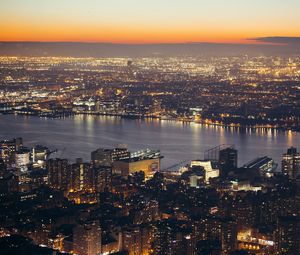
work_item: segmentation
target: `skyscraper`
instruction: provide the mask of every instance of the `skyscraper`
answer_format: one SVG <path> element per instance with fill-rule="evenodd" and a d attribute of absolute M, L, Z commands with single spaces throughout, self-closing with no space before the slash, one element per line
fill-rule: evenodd
<path fill-rule="evenodd" d="M 27 171 L 29 163 L 30 163 L 30 150 L 23 149 L 15 152 L 15 159 L 16 167 L 20 169 L 22 171 Z"/>
<path fill-rule="evenodd" d="M 0 159 L 0 178 L 3 178 L 5 175 L 7 168 L 6 170 L 6 165 L 3 160 L 4 159 Z"/>
<path fill-rule="evenodd" d="M 69 167 L 70 175 L 70 180 L 68 181 L 69 185 L 69 189 L 76 192 L 77 191 L 83 191 L 93 190 L 93 181 L 94 177 L 92 169 L 89 163 L 85 163 L 79 162 L 74 164 L 73 164 Z"/>
<path fill-rule="evenodd" d="M 100 192 L 111 191 L 112 185 L 112 168 L 109 166 L 95 166 L 93 169 L 94 177 L 95 192 Z"/>
<path fill-rule="evenodd" d="M 100 148 L 95 151 L 91 152 L 91 160 L 94 164 L 98 165 L 111 166 L 112 162 L 112 158 L 111 155 L 112 151 L 113 150 Z"/>
<path fill-rule="evenodd" d="M 172 239 L 173 241 L 172 234 L 172 229 L 170 224 L 166 221 L 161 221 L 156 224 L 156 226 L 154 232 L 154 239 L 152 244 L 153 246 L 153 254 L 156 255 L 169 255 L 173 254 L 172 245 Z"/>
<path fill-rule="evenodd" d="M 234 251 L 237 247 L 237 225 L 235 221 L 235 220 L 228 218 L 221 220 L 221 235 L 220 239 L 221 243 L 222 253 L 224 255 L 230 254 L 230 252 Z"/>
<path fill-rule="evenodd" d="M 221 173 L 221 176 L 226 177 L 229 172 L 237 168 L 238 156 L 238 152 L 236 149 L 229 147 L 219 151 L 219 161 Z"/>
<path fill-rule="evenodd" d="M 298 153 L 296 148 L 292 147 L 287 150 L 287 153 L 283 154 L 282 161 L 282 172 L 290 178 L 288 179 L 295 179 L 300 176 L 300 153 Z"/>
<path fill-rule="evenodd" d="M 9 140 L 5 140 L 0 142 L 0 158 L 7 164 L 13 164 L 15 161 L 15 153 L 23 148 L 23 143 L 22 138 L 14 138 L 16 139 Z"/>
<path fill-rule="evenodd" d="M 123 159 L 127 159 L 130 157 L 130 153 L 127 148 L 123 148 L 107 149 L 100 148 L 91 153 L 91 159 L 94 164 L 104 166 L 111 166 L 114 161 Z"/>
<path fill-rule="evenodd" d="M 142 253 L 141 234 L 140 228 L 138 227 L 136 227 L 132 229 L 127 229 L 123 231 L 122 240 L 122 246 L 123 250 L 127 251 L 129 255 L 141 255 Z"/>
<path fill-rule="evenodd" d="M 55 159 L 51 159 L 47 161 L 47 168 L 46 166 L 48 173 L 48 183 L 51 188 L 59 190 L 67 190 L 68 188 L 68 160 L 66 159 L 61 159 L 57 158 Z"/>
<path fill-rule="evenodd" d="M 99 255 L 101 251 L 101 230 L 100 226 L 99 221 L 86 221 L 84 222 L 80 222 L 74 229 L 73 237 L 74 245 L 74 253 L 75 253 L 79 255 Z"/>
<path fill-rule="evenodd" d="M 291 217 L 280 217 L 278 218 L 277 229 L 277 238 L 276 242 L 277 248 L 277 254 L 280 255 L 299 255 L 300 253 L 300 219 L 297 217 L 289 216 Z"/>

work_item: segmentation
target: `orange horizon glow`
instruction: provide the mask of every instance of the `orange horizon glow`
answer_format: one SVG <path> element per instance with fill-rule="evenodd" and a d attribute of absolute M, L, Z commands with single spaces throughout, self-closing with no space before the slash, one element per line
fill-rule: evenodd
<path fill-rule="evenodd" d="M 119 29 L 103 28 L 87 28 L 83 27 L 79 28 L 80 32 L 76 31 L 77 28 L 47 27 L 43 28 L 39 27 L 26 27 L 10 25 L 9 27 L 3 27 L 1 30 L 0 41 L 5 42 L 9 42 L 13 41 L 18 42 L 80 42 L 95 43 L 100 42 L 104 43 L 137 44 L 170 43 L 213 43 L 248 44 L 269 44 L 267 43 L 259 42 L 251 39 L 268 36 L 283 36 L 281 34 L 271 33 L 267 35 L 262 33 L 245 33 L 238 31 L 227 31 L 223 32 L 211 31 L 184 31 L 161 31 L 149 28 L 146 30 L 142 30 L 128 27 Z M 300 36 L 300 35 L 292 31 L 288 32 L 286 31 L 283 35 L 287 37 Z M 94 31 L 102 31 L 99 34 Z"/>
<path fill-rule="evenodd" d="M 220 40 L 214 39 L 201 39 L 193 41 L 179 40 L 163 40 L 159 38 L 156 40 L 141 40 L 143 39 L 137 40 L 132 39 L 124 40 L 126 39 L 120 40 L 98 39 L 75 39 L 77 38 L 71 39 L 44 39 L 46 40 L 40 39 L 36 39 L 16 39 L 0 40 L 0 42 L 33 42 L 48 43 L 46 42 L 53 43 L 62 43 L 66 42 L 73 43 L 100 43 L 117 44 L 136 45 L 140 45 L 163 44 L 192 44 L 201 43 L 224 44 L 243 44 L 247 45 L 251 44 L 256 45 L 265 45 L 276 44 L 274 43 L 262 42 L 253 40 L 243 39 L 237 39 L 235 40 L 231 39 L 225 40 L 227 39 L 218 39 Z"/>
<path fill-rule="evenodd" d="M 222 32 L 206 31 L 200 32 L 191 30 L 189 31 L 160 31 L 154 28 L 148 28 L 145 30 L 134 28 L 124 28 L 120 29 L 114 28 L 101 28 L 97 27 L 93 28 L 77 27 L 69 27 L 65 28 L 59 27 L 44 28 L 40 27 L 26 27 L 18 25 L 11 25 L 1 30 L 0 41 L 5 42 L 75 42 L 98 43 L 135 44 L 142 44 L 169 43 L 173 44 L 180 43 L 215 43 L 238 44 L 271 44 L 269 43 L 260 42 L 250 39 L 253 38 L 264 37 L 264 33 L 258 34 L 247 34 L 238 31 L 236 32 L 228 31 Z M 291 33 L 285 33 L 285 36 L 294 36 L 294 33 L 290 32 Z M 99 35 L 94 31 L 101 31 Z M 76 30 L 80 30 L 79 34 Z"/>
<path fill-rule="evenodd" d="M 300 4 L 292 0 L 286 0 L 285 4 L 278 0 L 246 0 L 242 2 L 238 0 L 210 0 L 204 1 L 189 0 L 185 2 L 178 0 L 152 0 L 152 2 L 141 0 L 111 0 L 107 2 L 92 0 L 46 0 L 42 1 L 30 0 L 2 0 L 1 5 L 2 9 L 0 17 L 1 26 L 0 41 L 5 42 L 25 42 L 71 42 L 137 44 L 172 43 L 222 43 L 245 44 L 269 44 L 248 39 L 252 38 L 276 36 L 293 37 L 300 37 L 300 16 L 298 12 Z"/>

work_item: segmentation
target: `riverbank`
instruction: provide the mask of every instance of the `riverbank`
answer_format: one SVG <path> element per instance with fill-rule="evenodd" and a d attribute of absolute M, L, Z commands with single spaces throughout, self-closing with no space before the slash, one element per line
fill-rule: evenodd
<path fill-rule="evenodd" d="M 12 115 L 37 116 L 35 117 L 54 119 L 73 117 L 77 115 L 87 115 L 102 116 L 117 117 L 127 119 L 150 119 L 164 121 L 170 121 L 188 123 L 193 123 L 210 126 L 216 126 L 228 128 L 243 129 L 264 129 L 268 130 L 269 129 L 273 130 L 286 131 L 300 132 L 300 127 L 285 126 L 266 124 L 262 124 L 248 125 L 237 123 L 230 123 L 230 124 L 212 120 L 210 119 L 199 120 L 195 120 L 190 117 L 181 117 L 159 116 L 151 115 L 129 114 L 122 114 L 106 113 L 84 112 L 78 112 L 56 113 L 41 113 L 33 112 L 35 113 L 29 112 L 2 112 L 0 114 L 7 115 L 11 114 Z"/>

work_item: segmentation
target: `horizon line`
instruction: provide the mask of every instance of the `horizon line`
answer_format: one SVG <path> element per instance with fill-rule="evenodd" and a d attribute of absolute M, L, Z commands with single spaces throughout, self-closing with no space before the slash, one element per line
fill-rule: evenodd
<path fill-rule="evenodd" d="M 4 41 L 0 40 L 0 43 L 53 43 L 72 43 L 93 44 L 98 44 L 119 45 L 146 45 L 144 46 L 151 45 L 195 45 L 200 44 L 231 45 L 246 45 L 253 46 L 257 45 L 278 46 L 282 46 L 286 44 L 280 43 L 264 42 L 257 40 L 260 38 L 250 38 L 245 40 L 250 42 L 249 43 L 237 42 L 216 42 L 212 41 L 186 42 L 117 42 L 95 41 L 65 41 L 61 40 L 49 41 L 35 40 L 37 41 L 29 40 L 13 40 L 9 41 L 4 40 Z"/>

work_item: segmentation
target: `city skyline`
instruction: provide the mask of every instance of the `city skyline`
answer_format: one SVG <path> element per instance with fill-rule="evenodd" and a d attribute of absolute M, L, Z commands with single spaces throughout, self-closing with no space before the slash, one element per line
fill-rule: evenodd
<path fill-rule="evenodd" d="M 0 41 L 28 41 L 53 42 L 62 41 L 85 42 L 101 42 L 135 44 L 207 42 L 218 43 L 253 44 L 270 44 L 278 42 L 269 37 L 286 37 L 298 40 L 300 33 L 300 18 L 297 11 L 300 7 L 300 3 L 294 0 L 282 1 L 277 0 L 273 1 L 266 0 L 262 1 L 240 1 L 234 0 L 224 1 L 220 0 L 206 1 L 196 1 L 192 0 L 184 1 L 138 1 L 134 0 L 122 1 L 116 0 L 103 2 L 91 0 L 87 1 L 78 0 L 74 1 L 40 1 L 28 0 L 24 1 L 16 0 L 10 1 L 4 0 L 1 4 L 1 16 L 2 30 Z"/>
<path fill-rule="evenodd" d="M 300 0 L 294 0 L 44 0 L 0 0 L 0 237 L 0 255 L 289 255 L 300 255 Z"/>

